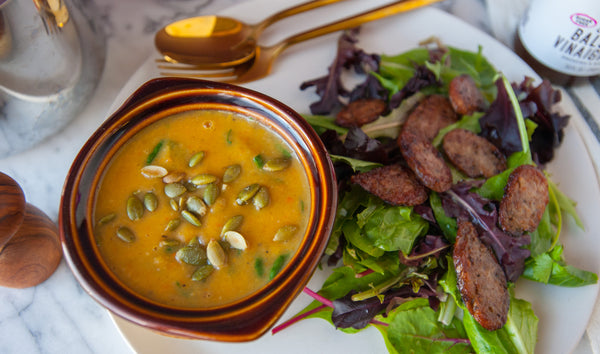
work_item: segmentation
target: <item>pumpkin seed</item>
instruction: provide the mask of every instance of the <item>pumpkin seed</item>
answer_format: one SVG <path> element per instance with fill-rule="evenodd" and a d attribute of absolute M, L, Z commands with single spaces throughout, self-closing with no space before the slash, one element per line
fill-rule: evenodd
<path fill-rule="evenodd" d="M 245 250 L 247 247 L 247 243 L 244 237 L 239 233 L 235 231 L 228 231 L 224 233 L 223 237 L 226 242 L 233 248 L 241 250 Z"/>
<path fill-rule="evenodd" d="M 158 205 L 158 200 L 156 196 L 153 192 L 147 192 L 144 196 L 144 205 L 146 209 L 147 210 L 151 212 L 155 211 Z"/>
<path fill-rule="evenodd" d="M 194 265 L 200 265 L 207 261 L 207 252 L 199 243 L 195 237 L 189 244 L 179 249 L 174 257 L 179 261 L 187 264 Z M 196 240 L 194 243 L 194 239 Z"/>
<path fill-rule="evenodd" d="M 174 252 L 180 245 L 182 243 L 178 240 L 170 238 L 165 238 L 159 242 L 159 247 L 167 253 L 171 253 Z"/>
<path fill-rule="evenodd" d="M 201 223 L 199 219 L 192 213 L 186 210 L 185 210 L 181 212 L 182 217 L 188 222 L 193 225 L 199 227 L 201 226 Z"/>
<path fill-rule="evenodd" d="M 188 192 L 193 192 L 197 190 L 198 188 L 199 187 L 195 185 L 189 181 L 182 182 L 186 188 Z"/>
<path fill-rule="evenodd" d="M 135 234 L 129 228 L 125 227 L 121 227 L 117 230 L 116 234 L 118 238 L 125 242 L 130 243 L 134 242 L 135 240 Z"/>
<path fill-rule="evenodd" d="M 116 219 L 116 213 L 111 213 L 109 214 L 108 214 L 99 219 L 97 222 L 98 225 L 104 225 Z"/>
<path fill-rule="evenodd" d="M 231 217 L 224 225 L 222 229 L 221 234 L 222 235 L 229 231 L 236 231 L 238 228 L 242 223 L 244 218 L 243 215 L 238 215 Z"/>
<path fill-rule="evenodd" d="M 260 188 L 260 185 L 255 183 L 248 186 L 241 190 L 236 199 L 236 203 L 239 205 L 244 205 L 248 203 L 256 194 Z"/>
<path fill-rule="evenodd" d="M 206 251 L 207 258 L 211 265 L 217 269 L 219 269 L 226 264 L 226 254 L 221 246 L 218 241 L 211 240 L 208 245 Z"/>
<path fill-rule="evenodd" d="M 207 185 L 204 191 L 203 198 L 204 202 L 209 206 L 212 206 L 216 200 L 217 196 L 218 198 L 219 191 L 216 184 L 212 183 Z"/>
<path fill-rule="evenodd" d="M 144 210 L 144 206 L 140 200 L 135 196 L 130 196 L 127 201 L 126 209 L 129 219 L 133 221 L 140 219 L 142 217 Z"/>
<path fill-rule="evenodd" d="M 213 183 L 217 181 L 217 177 L 213 175 L 209 174 L 199 174 L 191 179 L 191 182 L 195 185 L 205 185 Z"/>
<path fill-rule="evenodd" d="M 205 264 L 196 269 L 192 275 L 191 279 L 194 281 L 200 281 L 204 280 L 210 276 L 214 270 L 213 266 L 209 264 Z"/>
<path fill-rule="evenodd" d="M 257 209 L 261 209 L 268 205 L 270 200 L 270 196 L 268 190 L 265 186 L 261 186 L 256 194 L 253 198 L 253 204 Z"/>
<path fill-rule="evenodd" d="M 225 252 L 227 255 L 227 252 L 231 249 L 231 245 L 227 242 L 223 240 L 219 239 L 218 242 L 221 247 Z"/>
<path fill-rule="evenodd" d="M 190 158 L 188 165 L 191 169 L 192 168 L 198 165 L 203 160 L 205 156 L 205 152 L 204 151 L 200 151 L 196 153 Z"/>
<path fill-rule="evenodd" d="M 169 202 L 171 209 L 177 212 L 180 210 L 178 202 L 174 199 L 170 199 Z"/>
<path fill-rule="evenodd" d="M 288 225 L 281 227 L 276 233 L 273 239 L 273 241 L 284 241 L 288 240 L 293 237 L 296 233 L 298 229 L 298 226 L 294 225 Z"/>
<path fill-rule="evenodd" d="M 170 183 L 165 185 L 164 190 L 165 194 L 170 198 L 176 198 L 180 196 L 187 191 L 187 190 L 183 184 L 177 183 Z"/>
<path fill-rule="evenodd" d="M 290 166 L 291 163 L 291 159 L 282 157 L 283 158 L 277 158 L 266 161 L 262 167 L 263 170 L 273 172 L 280 171 L 285 169 Z"/>
<path fill-rule="evenodd" d="M 162 181 L 166 184 L 181 182 L 186 176 L 187 175 L 183 172 L 173 172 L 163 177 Z"/>
<path fill-rule="evenodd" d="M 207 207 L 203 200 L 197 196 L 190 196 L 186 201 L 186 206 L 187 210 L 195 214 L 200 216 L 204 216 L 205 215 L 207 211 Z"/>
<path fill-rule="evenodd" d="M 241 166 L 238 164 L 233 164 L 235 165 L 231 165 L 226 168 L 223 177 L 223 182 L 225 183 L 229 183 L 233 181 L 238 178 L 241 172 Z"/>
<path fill-rule="evenodd" d="M 165 228 L 165 231 L 170 232 L 170 231 L 174 231 L 181 224 L 181 220 L 178 218 L 174 219 L 173 219 L 168 222 Z"/>
<path fill-rule="evenodd" d="M 161 178 L 167 175 L 168 173 L 167 169 L 161 166 L 155 165 L 148 165 L 143 167 L 142 166 L 141 172 L 144 177 L 149 178 Z"/>

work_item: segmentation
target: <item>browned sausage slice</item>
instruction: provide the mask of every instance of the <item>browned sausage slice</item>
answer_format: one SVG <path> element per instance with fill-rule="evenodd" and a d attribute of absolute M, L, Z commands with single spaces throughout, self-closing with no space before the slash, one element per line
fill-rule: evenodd
<path fill-rule="evenodd" d="M 344 127 L 361 126 L 375 120 L 386 111 L 387 106 L 384 100 L 378 99 L 359 99 L 350 103 L 338 112 L 335 122 L 337 124 Z"/>
<path fill-rule="evenodd" d="M 449 98 L 453 108 L 456 112 L 462 115 L 470 115 L 477 111 L 481 111 L 485 109 L 486 104 L 486 100 L 474 81 L 471 76 L 464 74 L 453 78 L 449 85 Z"/>
<path fill-rule="evenodd" d="M 437 149 L 427 140 L 421 137 L 409 130 L 402 130 L 397 141 L 400 148 L 401 152 L 409 167 L 415 174 L 418 180 L 427 187 L 437 192 L 443 192 L 449 189 L 452 185 L 452 177 L 450 169 Z"/>
<path fill-rule="evenodd" d="M 399 205 L 412 206 L 421 204 L 427 200 L 428 195 L 424 186 L 419 183 L 412 172 L 397 164 L 375 168 L 375 169 L 352 176 L 351 181 L 359 185 L 366 190 L 387 202 L 394 205 Z"/>
<path fill-rule="evenodd" d="M 503 230 L 514 235 L 519 235 L 526 231 L 533 232 L 537 227 L 541 219 L 549 200 L 548 189 L 548 184 L 545 175 L 540 170 L 533 166 L 529 165 L 523 165 L 516 168 L 510 175 L 505 189 L 505 193 L 501 201 L 499 211 L 499 224 Z"/>
<path fill-rule="evenodd" d="M 449 101 L 446 97 L 439 95 L 430 95 L 423 99 L 408 116 L 406 122 L 404 123 L 403 130 L 409 130 L 418 135 L 423 136 L 427 141 L 432 141 L 441 129 L 457 121 L 458 118 Z"/>
<path fill-rule="evenodd" d="M 479 239 L 476 229 L 471 222 L 461 220 L 458 224 L 457 237 L 453 252 L 453 262 L 456 270 L 458 287 L 463 301 L 469 312 L 480 325 L 488 330 L 496 330 L 502 327 L 506 322 L 510 304 L 510 298 L 507 288 L 505 275 L 493 253 Z"/>
<path fill-rule="evenodd" d="M 475 134 L 470 131 L 462 129 L 455 129 L 445 134 L 443 142 L 443 148 L 449 160 L 460 170 L 470 177 L 474 178 L 483 176 L 488 178 L 497 174 L 503 171 L 507 168 L 506 159 L 497 147 L 491 143 L 486 139 Z"/>

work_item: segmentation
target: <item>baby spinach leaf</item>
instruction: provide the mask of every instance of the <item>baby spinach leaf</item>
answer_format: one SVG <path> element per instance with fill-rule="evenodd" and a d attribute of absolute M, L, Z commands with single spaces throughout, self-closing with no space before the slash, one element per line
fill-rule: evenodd
<path fill-rule="evenodd" d="M 382 256 L 374 257 L 356 248 L 349 243 L 344 250 L 343 258 L 344 264 L 355 270 L 355 272 L 360 273 L 369 270 L 382 274 L 388 271 L 393 272 L 397 272 L 400 262 L 397 253 L 393 252 L 385 252 Z"/>
<path fill-rule="evenodd" d="M 389 327 L 387 332 L 389 341 L 398 353 L 437 353 L 441 352 L 448 353 L 469 353 L 473 352 L 462 324 L 459 320 L 455 318 L 450 325 L 446 326 L 437 321 L 437 314 L 429 306 L 427 299 L 415 299 L 401 305 L 396 309 L 392 313 Z"/>
<path fill-rule="evenodd" d="M 359 228 L 355 221 L 351 220 L 347 220 L 344 224 L 342 230 L 345 237 L 348 242 L 356 247 L 361 250 L 374 257 L 379 257 L 384 254 L 384 250 L 378 247 L 367 235 L 362 232 L 361 228 Z"/>
<path fill-rule="evenodd" d="M 469 313 L 465 311 L 463 322 L 472 344 L 476 352 L 487 353 L 503 353 L 510 354 L 514 353 L 525 354 L 533 354 L 537 337 L 537 329 L 538 319 L 535 315 L 529 302 L 511 296 L 509 312 L 507 322 L 501 329 L 494 331 L 487 330 L 480 326 Z"/>
<path fill-rule="evenodd" d="M 400 250 L 406 254 L 410 253 L 416 239 L 427 231 L 428 223 L 418 215 L 414 214 L 411 207 L 393 206 L 386 205 L 379 208 L 369 217 L 364 226 L 364 231 L 366 235 L 373 243 L 377 247 L 386 251 L 395 251 Z"/>
<path fill-rule="evenodd" d="M 515 298 L 511 290 L 510 305 L 507 322 L 501 329 L 494 331 L 487 330 L 477 323 L 468 311 L 465 306 L 457 286 L 456 271 L 449 256 L 448 256 L 448 270 L 444 276 L 440 279 L 439 283 L 446 293 L 450 294 L 460 308 L 463 309 L 463 324 L 473 347 L 477 353 L 504 353 L 509 354 L 514 353 L 533 354 L 535 345 L 537 338 L 537 329 L 538 319 L 535 315 L 529 302 Z"/>

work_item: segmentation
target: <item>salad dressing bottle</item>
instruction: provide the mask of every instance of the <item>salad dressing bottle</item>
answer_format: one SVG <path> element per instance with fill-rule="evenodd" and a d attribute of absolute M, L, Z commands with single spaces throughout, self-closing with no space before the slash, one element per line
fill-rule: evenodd
<path fill-rule="evenodd" d="M 519 23 L 515 40 L 515 52 L 519 55 L 541 76 L 548 79 L 554 84 L 567 85 L 571 83 L 578 77 L 592 77 L 600 74 L 600 0 L 532 0 L 528 9 Z"/>

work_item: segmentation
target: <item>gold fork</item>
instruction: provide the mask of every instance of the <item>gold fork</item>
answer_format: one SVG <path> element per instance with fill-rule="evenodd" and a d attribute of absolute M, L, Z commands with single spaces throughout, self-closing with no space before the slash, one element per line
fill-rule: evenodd
<path fill-rule="evenodd" d="M 432 4 L 444 0 L 400 0 L 363 13 L 328 24 L 291 36 L 272 46 L 257 46 L 254 59 L 228 68 L 213 70 L 206 70 L 200 66 L 168 62 L 158 59 L 161 76 L 191 77 L 238 84 L 254 81 L 267 76 L 271 71 L 274 60 L 287 48 L 292 45 L 327 34 L 338 31 L 353 28 L 365 23 Z"/>

